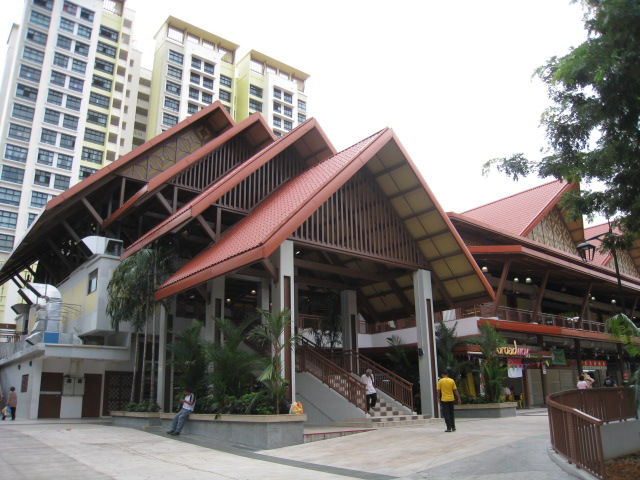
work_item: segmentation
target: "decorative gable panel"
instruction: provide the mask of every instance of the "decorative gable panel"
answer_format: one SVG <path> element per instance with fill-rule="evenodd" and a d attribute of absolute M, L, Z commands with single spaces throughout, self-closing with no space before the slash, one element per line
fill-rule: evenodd
<path fill-rule="evenodd" d="M 556 206 L 536 225 L 527 238 L 564 251 L 568 253 L 576 254 L 576 249 L 570 233 L 562 216 Z"/>
<path fill-rule="evenodd" d="M 627 251 L 617 252 L 619 270 L 623 274 L 635 277 L 640 277 L 639 273 L 631 256 Z M 609 268 L 616 269 L 612 258 L 608 264 Z"/>

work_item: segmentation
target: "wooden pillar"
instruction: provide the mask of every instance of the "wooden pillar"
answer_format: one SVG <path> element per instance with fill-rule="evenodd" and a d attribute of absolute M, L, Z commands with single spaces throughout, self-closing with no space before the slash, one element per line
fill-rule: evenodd
<path fill-rule="evenodd" d="M 496 316 L 500 301 L 502 297 L 503 292 L 506 282 L 510 267 L 511 263 L 510 259 L 505 262 L 501 275 L 496 293 L 496 296 L 494 302 L 491 316 Z"/>
<path fill-rule="evenodd" d="M 545 290 L 546 290 L 546 285 L 549 277 L 550 271 L 546 270 L 543 277 L 536 300 L 532 314 L 531 318 L 532 322 L 536 322 L 537 316 L 541 309 L 541 305 Z"/>

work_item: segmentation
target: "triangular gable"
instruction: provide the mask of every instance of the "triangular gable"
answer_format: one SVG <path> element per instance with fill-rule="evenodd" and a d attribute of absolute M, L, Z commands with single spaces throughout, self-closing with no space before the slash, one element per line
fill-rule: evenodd
<path fill-rule="evenodd" d="M 554 207 L 539 221 L 535 225 L 533 229 L 526 235 L 527 238 L 564 251 L 571 254 L 576 254 L 576 245 L 567 226 L 567 224 L 558 207 Z"/>
<path fill-rule="evenodd" d="M 600 239 L 595 237 L 606 234 L 609 230 L 609 223 L 602 224 L 588 227 L 584 229 L 585 237 L 592 244 L 596 247 L 594 254 L 593 263 L 598 265 L 607 266 L 612 269 L 616 269 L 613 260 L 613 255 L 609 251 L 602 252 L 600 251 L 602 243 Z M 635 246 L 629 251 L 617 251 L 619 269 L 621 273 L 634 277 L 640 277 L 638 266 L 633 256 L 633 251 L 639 247 Z M 621 233 L 618 229 L 614 229 L 615 234 Z"/>

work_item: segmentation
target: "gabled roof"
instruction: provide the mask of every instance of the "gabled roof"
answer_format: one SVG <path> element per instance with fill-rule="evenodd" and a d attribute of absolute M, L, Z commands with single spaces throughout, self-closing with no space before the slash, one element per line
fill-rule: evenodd
<path fill-rule="evenodd" d="M 232 170 L 172 215 L 142 236 L 123 252 L 122 259 L 131 255 L 168 232 L 186 225 L 224 195 L 263 165 L 288 148 L 293 146 L 300 154 L 307 164 L 312 165 L 336 153 L 335 149 L 315 119 L 311 118 L 272 144 L 264 148 L 251 158 Z"/>
<path fill-rule="evenodd" d="M 164 283 L 156 292 L 156 299 L 162 299 L 201 284 L 220 275 L 265 259 L 342 186 L 362 168 L 367 167 L 381 190 L 387 197 L 430 264 L 435 282 L 442 287 L 448 304 L 464 298 L 493 298 L 492 290 L 454 229 L 391 129 L 385 129 L 306 170 L 283 185 L 222 236 L 220 240 L 191 260 Z"/>
<path fill-rule="evenodd" d="M 571 184 L 556 180 L 467 211 L 462 213 L 461 215 L 480 222 L 491 225 L 507 233 L 523 236 L 527 236 L 540 221 L 557 205 L 563 194 L 579 188 L 578 184 Z M 579 242 L 582 228 L 582 222 L 568 222 L 576 225 L 568 225 L 574 240 Z"/>
<path fill-rule="evenodd" d="M 593 263 L 599 265 L 608 265 L 612 258 L 611 252 L 604 253 L 600 252 L 601 243 L 602 243 L 600 239 L 594 239 L 593 237 L 605 234 L 609 231 L 609 223 L 605 223 L 599 225 L 591 226 L 584 229 L 586 239 L 588 239 L 589 243 L 593 244 L 596 248 L 594 255 Z"/>

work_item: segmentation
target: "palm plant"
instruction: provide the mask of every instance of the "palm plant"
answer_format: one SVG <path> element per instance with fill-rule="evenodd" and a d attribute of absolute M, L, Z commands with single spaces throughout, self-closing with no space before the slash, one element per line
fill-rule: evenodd
<path fill-rule="evenodd" d="M 206 352 L 210 344 L 201 338 L 202 323 L 195 322 L 181 332 L 175 334 L 173 342 L 167 347 L 172 354 L 172 360 L 167 364 L 175 366 L 176 374 L 174 380 L 175 386 L 181 391 L 186 387 L 190 388 L 197 398 L 205 395 L 207 388 L 207 365 Z"/>
<path fill-rule="evenodd" d="M 297 342 L 299 335 L 293 334 L 287 337 L 284 332 L 289 331 L 291 324 L 291 314 L 290 309 L 286 308 L 278 313 L 273 313 L 260 309 L 257 310 L 265 317 L 266 323 L 255 326 L 249 333 L 248 337 L 249 339 L 271 347 L 271 355 L 267 362 L 266 366 L 258 380 L 264 383 L 269 390 L 275 403 L 275 409 L 276 413 L 280 413 L 280 404 L 285 394 L 287 386 L 283 373 L 281 358 L 281 354 L 284 350 L 293 348 Z"/>
<path fill-rule="evenodd" d="M 453 355 L 454 350 L 457 346 L 466 345 L 469 343 L 466 339 L 460 339 L 457 335 L 457 321 L 452 327 L 448 327 L 441 319 L 435 330 L 435 334 L 437 358 L 437 362 L 439 371 L 448 371 L 451 377 L 458 383 L 468 365 L 468 361 L 461 361 Z"/>
<path fill-rule="evenodd" d="M 507 344 L 505 337 L 494 327 L 488 323 L 484 323 L 480 328 L 481 337 L 468 338 L 468 343 L 476 346 L 480 349 L 483 359 L 481 370 L 484 378 L 485 388 L 485 395 L 489 402 L 500 402 L 502 393 L 502 383 L 507 374 L 507 368 L 501 362 L 497 352 L 498 348 Z"/>
<path fill-rule="evenodd" d="M 257 354 L 239 349 L 240 345 L 244 339 L 248 328 L 255 319 L 249 318 L 236 325 L 232 320 L 224 318 L 214 318 L 214 321 L 221 332 L 224 343 L 208 343 L 204 349 L 207 363 L 211 365 L 211 370 L 208 377 L 213 388 L 213 401 L 219 405 L 223 405 L 228 397 L 240 397 L 245 394 L 251 392 L 253 382 L 255 378 L 254 373 L 264 362 L 264 358 Z"/>
<path fill-rule="evenodd" d="M 624 341 L 625 348 L 632 358 L 640 355 L 640 344 L 633 340 L 640 337 L 640 330 L 627 315 L 623 313 L 619 313 L 607 319 L 606 326 L 606 332 L 612 335 L 615 338 Z M 632 374 L 630 380 L 632 387 L 636 408 L 640 408 L 640 369 L 636 369 Z"/>

